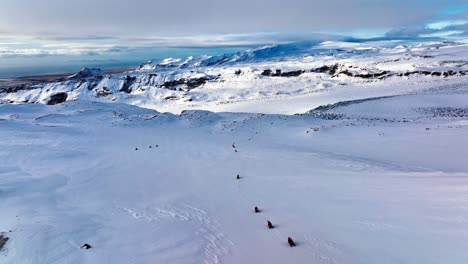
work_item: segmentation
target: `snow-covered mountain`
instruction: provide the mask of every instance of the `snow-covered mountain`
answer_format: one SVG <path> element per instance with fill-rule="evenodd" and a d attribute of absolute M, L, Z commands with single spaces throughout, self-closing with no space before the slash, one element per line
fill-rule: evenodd
<path fill-rule="evenodd" d="M 450 42 L 427 43 L 410 45 L 388 42 L 354 43 L 342 42 L 324 42 L 318 43 L 302 42 L 292 44 L 274 45 L 232 54 L 179 58 L 170 58 L 159 61 L 151 61 L 142 65 L 137 69 L 119 74 L 105 74 L 98 69 L 85 69 L 69 77 L 55 81 L 14 84 L 0 84 L 0 101 L 15 103 L 36 103 L 53 104 L 68 100 L 87 100 L 103 102 L 120 102 L 149 108 L 177 113 L 185 109 L 223 110 L 225 105 L 227 110 L 236 111 L 234 105 L 251 101 L 269 101 L 295 97 L 303 97 L 318 92 L 324 92 L 335 89 L 352 91 L 355 86 L 363 86 L 374 89 L 389 85 L 401 87 L 399 91 L 392 90 L 392 93 L 405 93 L 417 89 L 425 89 L 429 86 L 450 82 L 465 82 L 468 69 L 468 45 Z M 307 110 L 311 105 L 304 105 L 302 109 Z M 358 94 L 351 99 L 360 99 Z"/>

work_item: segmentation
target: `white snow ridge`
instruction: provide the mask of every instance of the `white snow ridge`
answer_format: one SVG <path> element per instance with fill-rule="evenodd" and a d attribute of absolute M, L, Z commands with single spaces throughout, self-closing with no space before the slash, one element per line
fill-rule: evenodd
<path fill-rule="evenodd" d="M 85 68 L 76 74 L 58 79 L 41 81 L 1 81 L 0 87 L 0 263 L 42 264 L 65 263 L 350 263 L 388 264 L 392 263 L 466 263 L 468 256 L 468 115 L 468 45 L 452 42 L 441 42 L 406 45 L 394 42 L 347 43 L 341 42 L 303 43 L 270 46 L 233 54 L 179 58 L 151 61 L 132 71 L 116 74 Z M 288 236 L 294 240 L 295 247 L 289 247 Z M 273 229 L 267 228 L 267 220 L 273 224 Z"/>

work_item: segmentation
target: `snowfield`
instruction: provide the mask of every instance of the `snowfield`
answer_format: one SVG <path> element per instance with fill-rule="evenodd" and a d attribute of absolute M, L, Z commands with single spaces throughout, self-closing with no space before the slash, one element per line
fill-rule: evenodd
<path fill-rule="evenodd" d="M 384 43 L 345 43 L 325 42 L 313 46 L 295 45 L 277 46 L 230 55 L 149 62 L 133 72 L 107 76 L 98 70 L 87 69 L 65 80 L 2 88 L 0 110 L 0 263 L 42 264 L 63 263 L 354 263 L 438 263 L 463 264 L 468 258 L 468 125 L 467 46 L 455 43 L 429 43 L 407 46 Z M 292 248 L 287 243 L 288 236 L 298 245 Z M 267 229 L 267 221 L 271 221 L 276 228 Z M 85 243 L 93 247 L 87 250 L 81 248 Z M 256 205 L 261 213 L 253 212 Z"/>

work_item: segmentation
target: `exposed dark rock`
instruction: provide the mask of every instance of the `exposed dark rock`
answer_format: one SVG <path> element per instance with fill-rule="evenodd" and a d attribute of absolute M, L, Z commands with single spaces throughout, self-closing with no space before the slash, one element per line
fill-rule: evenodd
<path fill-rule="evenodd" d="M 321 67 L 314 69 L 310 70 L 313 72 L 320 73 L 330 73 L 328 74 L 333 75 L 337 72 L 339 65 L 337 64 L 335 64 L 330 66 L 326 65 L 325 65 Z"/>
<path fill-rule="evenodd" d="M 62 93 L 58 93 L 51 96 L 50 97 L 46 104 L 49 105 L 54 105 L 59 104 L 65 102 L 68 96 L 67 93 L 63 92 Z"/>
<path fill-rule="evenodd" d="M 261 74 L 261 75 L 266 76 L 271 76 L 272 75 L 272 71 L 269 69 L 264 70 Z"/>
<path fill-rule="evenodd" d="M 368 74 L 357 74 L 352 77 L 354 77 L 367 79 L 374 78 L 380 78 L 385 77 L 390 73 L 387 71 L 381 71 L 383 72 Z"/>
<path fill-rule="evenodd" d="M 296 70 L 298 71 L 283 72 L 281 75 L 281 77 L 295 77 L 299 76 L 305 72 L 304 70 Z"/>
<path fill-rule="evenodd" d="M 385 71 L 373 73 L 369 73 L 355 74 L 347 69 L 339 71 L 339 66 L 340 65 L 336 64 L 328 67 L 327 65 L 314 69 L 312 69 L 311 72 L 320 73 L 327 73 L 335 77 L 339 75 L 345 75 L 349 77 L 359 78 L 366 79 L 384 79 L 393 76 L 404 77 L 402 76 L 408 77 L 412 75 L 438 76 L 442 76 L 447 77 L 457 75 L 464 76 L 467 71 L 461 71 L 455 72 L 457 71 L 450 70 L 446 72 L 434 72 L 422 70 L 418 71 L 414 71 L 400 72 L 400 73 Z M 348 68 L 352 68 L 350 65 Z"/>
<path fill-rule="evenodd" d="M 425 115 L 428 117 L 435 117 L 456 118 L 468 118 L 468 108 L 464 108 L 444 107 L 430 107 L 426 108 L 420 108 L 416 109 L 416 111 Z"/>
<path fill-rule="evenodd" d="M 187 80 L 183 78 L 182 79 L 170 81 L 167 81 L 161 86 L 165 88 L 170 88 L 174 86 L 186 84 Z"/>
<path fill-rule="evenodd" d="M 170 89 L 176 89 L 176 86 L 183 85 L 187 86 L 188 89 L 193 89 L 201 86 L 205 84 L 206 82 L 217 79 L 218 78 L 203 77 L 199 77 L 201 78 L 197 78 L 187 79 L 183 78 L 178 80 L 168 81 L 163 84 L 162 87 Z"/>
<path fill-rule="evenodd" d="M 123 82 L 124 81 L 122 86 L 119 90 L 119 91 L 129 93 L 133 92 L 132 91 L 131 86 L 135 83 L 136 79 L 136 77 L 127 75 L 127 76 L 123 78 Z"/>
<path fill-rule="evenodd" d="M 0 93 L 15 93 L 19 91 L 24 90 L 31 89 L 31 84 L 19 84 L 21 85 L 5 86 L 0 86 Z"/>
<path fill-rule="evenodd" d="M 190 89 L 199 87 L 203 85 L 211 79 L 205 77 L 201 77 L 199 78 L 189 79 L 187 83 L 188 88 L 190 88 Z"/>
<path fill-rule="evenodd" d="M 432 74 L 432 72 L 426 71 L 419 71 L 419 74 L 426 75 L 427 76 Z"/>
<path fill-rule="evenodd" d="M 280 69 L 276 69 L 275 73 L 274 73 L 270 76 L 277 77 L 281 76 L 282 72 Z"/>
<path fill-rule="evenodd" d="M 9 239 L 9 238 L 4 235 L 5 234 L 0 234 L 0 251 L 3 251 L 5 246 Z"/>
<path fill-rule="evenodd" d="M 305 72 L 304 70 L 300 70 L 287 72 L 283 72 L 279 69 L 277 69 L 274 71 L 273 71 L 270 69 L 266 69 L 260 74 L 264 76 L 277 77 L 296 77 L 304 73 Z"/>
<path fill-rule="evenodd" d="M 163 99 L 167 100 L 176 100 L 181 99 L 177 96 L 168 96 Z"/>
<path fill-rule="evenodd" d="M 101 87 L 103 88 L 99 90 L 96 90 L 96 96 L 99 97 L 104 97 L 109 95 L 113 93 L 112 92 L 108 87 L 104 86 L 105 87 Z"/>

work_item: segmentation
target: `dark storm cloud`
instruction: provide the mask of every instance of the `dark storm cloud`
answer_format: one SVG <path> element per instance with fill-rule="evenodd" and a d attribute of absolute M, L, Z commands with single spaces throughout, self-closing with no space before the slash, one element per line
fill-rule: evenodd
<path fill-rule="evenodd" d="M 429 19 L 441 11 L 453 6 L 462 5 L 464 1 L 452 0 L 328 0 L 324 1 L 300 0 L 200 0 L 196 1 L 190 0 L 157 1 L 151 0 L 85 0 L 75 1 L 53 0 L 0 0 L 0 30 L 7 31 L 11 34 L 26 34 L 59 37 L 76 36 L 117 36 L 121 37 L 164 36 L 181 36 L 203 34 L 217 34 L 255 32 L 303 33 L 333 31 L 341 32 L 358 28 L 394 28 L 416 24 Z"/>

